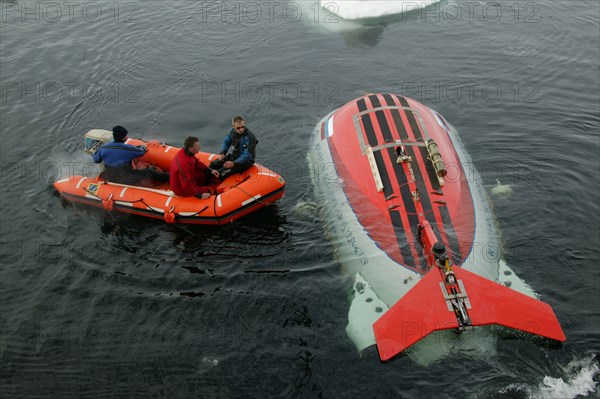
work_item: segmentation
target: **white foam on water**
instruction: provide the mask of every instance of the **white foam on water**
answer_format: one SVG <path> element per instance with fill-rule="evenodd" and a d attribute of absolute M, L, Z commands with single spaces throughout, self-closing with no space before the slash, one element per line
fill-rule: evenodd
<path fill-rule="evenodd" d="M 584 358 L 572 360 L 567 366 L 563 367 L 564 375 L 560 376 L 544 376 L 541 382 L 536 386 L 529 386 L 522 384 L 512 384 L 503 391 L 508 391 L 514 389 L 527 391 L 529 399 L 569 399 L 595 397 L 590 395 L 599 393 L 597 380 L 600 373 L 600 368 L 597 360 L 592 356 Z"/>
<path fill-rule="evenodd" d="M 219 359 L 212 357 L 204 357 L 200 360 L 199 365 L 197 371 L 199 374 L 205 373 L 214 368 L 218 366 L 220 363 Z"/>
<path fill-rule="evenodd" d="M 532 398 L 539 399 L 551 399 L 575 398 L 579 396 L 584 396 L 594 392 L 598 393 L 597 388 L 597 383 L 594 379 L 600 371 L 598 363 L 591 357 L 584 359 L 576 359 L 572 361 L 564 368 L 566 374 L 562 377 L 557 377 L 545 376 L 542 382 L 538 385 L 537 390 L 533 392 Z"/>
<path fill-rule="evenodd" d="M 347 20 L 363 19 L 368 18 L 374 18 L 419 10 L 439 1 L 440 0 L 337 0 L 335 1 L 321 0 L 320 4 L 322 8 Z"/>

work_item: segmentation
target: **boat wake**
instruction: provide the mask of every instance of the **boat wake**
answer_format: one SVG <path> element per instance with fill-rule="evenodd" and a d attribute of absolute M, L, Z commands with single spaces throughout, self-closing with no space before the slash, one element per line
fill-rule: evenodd
<path fill-rule="evenodd" d="M 562 375 L 558 376 L 544 376 L 541 382 L 536 386 L 532 386 L 525 384 L 512 384 L 500 393 L 519 392 L 525 393 L 529 399 L 568 399 L 597 397 L 598 392 L 598 384 L 600 377 L 600 369 L 598 356 L 589 356 L 581 359 L 575 359 L 569 362 L 566 366 L 562 367 Z"/>

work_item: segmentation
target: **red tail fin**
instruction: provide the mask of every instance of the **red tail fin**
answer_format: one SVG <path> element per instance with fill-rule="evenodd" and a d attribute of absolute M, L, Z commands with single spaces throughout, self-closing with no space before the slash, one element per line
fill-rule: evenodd
<path fill-rule="evenodd" d="M 454 312 L 449 309 L 440 286 L 442 279 L 438 270 L 432 269 L 423 279 L 374 323 L 373 327 L 380 357 L 384 361 L 391 358 L 434 331 L 439 330 L 458 328 L 459 325 Z M 462 281 L 471 306 L 467 311 L 473 326 L 496 324 L 560 341 L 565 341 L 565 336 L 551 307 L 547 304 L 463 269 L 459 267 L 452 268 L 457 278 Z"/>

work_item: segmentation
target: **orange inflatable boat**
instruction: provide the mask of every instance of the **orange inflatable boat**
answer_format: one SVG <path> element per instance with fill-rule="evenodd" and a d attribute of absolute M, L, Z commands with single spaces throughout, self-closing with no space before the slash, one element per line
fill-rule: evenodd
<path fill-rule="evenodd" d="M 72 176 L 55 182 L 53 187 L 68 201 L 87 204 L 103 208 L 110 211 L 119 211 L 164 220 L 168 223 L 176 223 L 218 225 L 232 222 L 246 215 L 270 204 L 282 198 L 285 192 L 285 182 L 282 177 L 261 165 L 255 164 L 244 172 L 230 176 L 223 181 L 208 186 L 213 194 L 207 200 L 194 197 L 178 197 L 171 191 L 168 183 L 158 183 L 152 187 L 144 187 L 114 183 L 105 180 L 100 177 L 90 178 L 83 176 Z M 152 141 L 146 142 L 136 139 L 128 139 L 126 143 L 134 145 L 146 145 L 148 150 L 143 156 L 135 160 L 136 167 L 140 168 L 149 165 L 168 171 L 172 160 L 180 148 Z M 103 144 L 112 140 L 112 132 L 106 130 L 94 129 L 85 134 L 85 152 L 92 153 Z M 208 165 L 217 155 L 201 152 L 195 155 L 199 160 Z"/>

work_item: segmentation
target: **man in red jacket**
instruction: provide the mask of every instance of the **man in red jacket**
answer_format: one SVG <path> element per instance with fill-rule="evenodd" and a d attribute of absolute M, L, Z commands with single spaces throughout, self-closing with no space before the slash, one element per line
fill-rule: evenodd
<path fill-rule="evenodd" d="M 210 197 L 210 190 L 205 186 L 210 179 L 210 173 L 218 178 L 218 171 L 206 166 L 195 157 L 195 154 L 199 152 L 200 148 L 199 138 L 195 137 L 187 137 L 181 150 L 177 153 L 172 162 L 170 168 L 170 185 L 171 189 L 176 195 L 185 197 L 194 196 L 205 199 Z"/>

